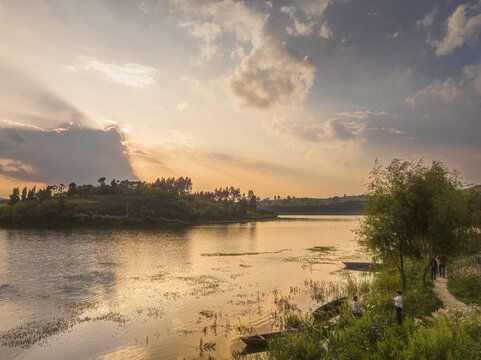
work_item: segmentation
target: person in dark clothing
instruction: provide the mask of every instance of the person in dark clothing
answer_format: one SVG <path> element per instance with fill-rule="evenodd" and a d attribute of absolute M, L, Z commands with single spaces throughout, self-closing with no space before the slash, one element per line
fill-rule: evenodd
<path fill-rule="evenodd" d="M 437 269 L 438 265 L 436 260 L 434 259 L 432 259 L 431 264 L 431 280 L 434 281 L 436 280 Z"/>
<path fill-rule="evenodd" d="M 439 254 L 437 258 L 438 259 L 439 271 L 439 276 L 445 278 L 446 260 L 447 260 L 445 255 L 441 254 Z"/>

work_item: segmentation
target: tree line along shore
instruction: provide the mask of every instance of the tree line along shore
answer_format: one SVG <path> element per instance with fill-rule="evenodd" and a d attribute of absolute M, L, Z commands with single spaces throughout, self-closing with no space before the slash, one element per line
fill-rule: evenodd
<path fill-rule="evenodd" d="M 227 187 L 208 191 L 192 192 L 192 181 L 189 177 L 169 178 L 160 178 L 151 183 L 143 181 L 112 180 L 109 184 L 103 176 L 98 180 L 98 184 L 78 185 L 72 182 L 68 185 L 50 185 L 43 189 L 14 188 L 6 204 L 0 207 L 0 226 L 9 227 L 47 227 L 70 226 L 138 226 L 179 225 L 214 222 L 261 220 L 275 217 L 272 212 L 258 208 L 259 197 L 251 190 L 243 194 L 239 188 Z"/>

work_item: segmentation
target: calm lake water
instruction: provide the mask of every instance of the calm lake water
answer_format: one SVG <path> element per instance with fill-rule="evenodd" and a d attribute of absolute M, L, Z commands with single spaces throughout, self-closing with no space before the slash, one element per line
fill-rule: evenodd
<path fill-rule="evenodd" d="M 320 305 L 311 298 L 312 290 L 309 281 L 339 283 L 347 279 L 341 261 L 366 260 L 354 238 L 352 231 L 358 224 L 359 216 L 293 216 L 283 220 L 254 223 L 200 226 L 179 230 L 147 231 L 66 231 L 0 230 L 0 359 L 207 359 L 209 355 L 219 359 L 231 359 L 231 352 L 244 349 L 239 335 L 277 330 L 279 326 L 276 316 L 279 299 L 286 298 L 303 312 L 311 311 Z"/>

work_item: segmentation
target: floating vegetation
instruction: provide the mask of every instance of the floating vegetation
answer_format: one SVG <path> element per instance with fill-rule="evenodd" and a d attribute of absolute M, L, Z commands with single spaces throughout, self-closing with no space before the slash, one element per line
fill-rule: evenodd
<path fill-rule="evenodd" d="M 163 293 L 163 297 L 169 300 L 174 300 L 174 301 L 180 298 L 181 296 L 180 292 L 176 291 L 171 292 L 169 291 Z"/>
<path fill-rule="evenodd" d="M 336 250 L 336 247 L 330 246 L 316 246 L 311 248 L 305 249 L 313 252 L 318 252 L 327 253 L 332 252 Z"/>
<path fill-rule="evenodd" d="M 3 347 L 19 347 L 28 348 L 37 343 L 45 343 L 47 338 L 67 331 L 74 327 L 77 324 L 93 321 L 111 321 L 124 326 L 128 318 L 118 313 L 109 312 L 103 315 L 91 318 L 92 317 L 77 318 L 79 317 L 63 318 L 56 318 L 49 320 L 32 321 L 11 329 L 0 334 L 0 345 Z"/>
<path fill-rule="evenodd" d="M 283 258 L 282 260 L 286 262 L 293 262 L 300 263 L 302 269 L 310 268 L 314 265 L 329 264 L 336 264 L 327 258 L 322 256 L 316 255 L 303 255 L 301 256 L 295 256 Z M 314 251 L 318 253 L 321 251 Z"/>
<path fill-rule="evenodd" d="M 176 332 L 179 335 L 185 337 L 194 333 L 198 333 L 199 332 L 198 330 L 188 329 L 177 329 Z"/>
<path fill-rule="evenodd" d="M 199 314 L 206 318 L 210 318 L 214 317 L 214 313 L 215 314 L 213 310 L 203 310 L 199 312 Z"/>
<path fill-rule="evenodd" d="M 252 267 L 252 265 L 244 264 L 239 264 L 240 267 L 248 268 Z"/>
<path fill-rule="evenodd" d="M 70 301 L 58 306 L 61 310 L 62 309 L 71 317 L 79 316 L 81 314 L 87 311 L 91 311 L 96 309 L 99 305 L 99 303 L 97 300 L 91 301 L 83 300 L 81 301 Z"/>
<path fill-rule="evenodd" d="M 8 284 L 4 284 L 0 285 L 0 291 L 10 286 L 10 284 L 6 283 Z"/>
<path fill-rule="evenodd" d="M 166 279 L 169 274 L 165 272 L 161 272 L 161 273 L 156 274 L 150 277 L 150 280 L 153 281 L 162 281 Z"/>
<path fill-rule="evenodd" d="M 0 344 L 4 347 L 20 347 L 27 348 L 36 343 L 45 341 L 49 337 L 60 333 L 69 330 L 74 324 L 67 320 L 62 318 L 58 318 L 48 321 L 32 321 L 4 332 L 0 334 Z"/>
<path fill-rule="evenodd" d="M 147 310 L 147 316 L 158 319 L 162 317 L 164 315 L 164 311 L 162 309 L 154 307 L 148 307 Z"/>
<path fill-rule="evenodd" d="M 245 275 L 245 273 L 238 273 L 236 274 L 231 274 L 230 277 L 231 279 L 235 280 Z"/>
<path fill-rule="evenodd" d="M 232 253 L 205 253 L 201 254 L 201 256 L 214 257 L 233 256 L 249 256 L 265 254 L 277 254 L 282 252 L 289 251 L 289 249 L 281 249 L 281 250 L 269 252 L 252 252 Z"/>
<path fill-rule="evenodd" d="M 121 314 L 117 312 L 110 312 L 96 317 L 90 318 L 92 317 L 86 317 L 81 319 L 77 318 L 76 321 L 78 323 L 93 321 L 110 321 L 118 324 L 119 325 L 125 325 L 128 320 L 128 318 Z"/>
<path fill-rule="evenodd" d="M 192 288 L 190 294 L 196 296 L 200 295 L 203 296 L 207 296 L 222 292 L 222 290 L 220 287 L 221 284 L 225 283 L 225 281 L 217 277 L 210 275 L 201 275 L 197 276 L 182 276 L 177 278 L 187 282 L 190 287 Z"/>

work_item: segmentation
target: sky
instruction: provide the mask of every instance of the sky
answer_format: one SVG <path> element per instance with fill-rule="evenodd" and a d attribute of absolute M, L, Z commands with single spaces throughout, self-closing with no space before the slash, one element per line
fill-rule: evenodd
<path fill-rule="evenodd" d="M 152 181 L 159 177 L 190 176 L 196 190 L 208 190 L 227 185 L 253 190 L 262 197 L 284 196 L 317 197 L 364 193 L 375 159 L 386 165 L 394 158 L 444 162 L 452 169 L 457 169 L 466 183 L 481 183 L 481 1 L 287 0 L 270 1 L 200 0 L 0 0 L 0 197 L 7 197 L 14 186 L 97 183 L 99 177 Z"/>

